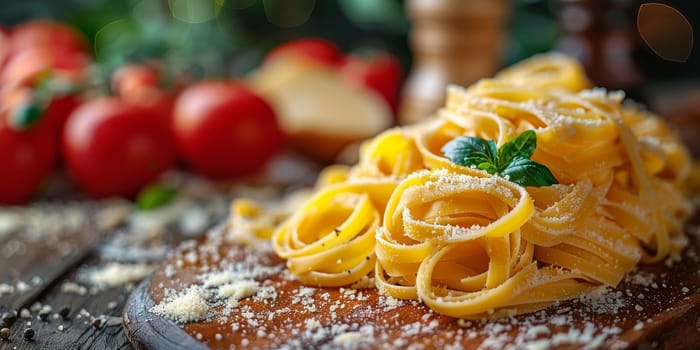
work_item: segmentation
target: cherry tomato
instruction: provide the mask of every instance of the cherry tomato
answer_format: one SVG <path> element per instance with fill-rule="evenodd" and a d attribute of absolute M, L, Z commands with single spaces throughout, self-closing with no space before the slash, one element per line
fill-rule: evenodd
<path fill-rule="evenodd" d="M 112 89 L 115 94 L 121 98 L 129 102 L 146 106 L 155 110 L 158 114 L 166 123 L 170 124 L 172 117 L 172 111 L 175 99 L 172 93 L 161 90 L 159 74 L 155 68 L 148 65 L 136 64 L 130 64 L 119 68 L 112 74 Z"/>
<path fill-rule="evenodd" d="M 69 171 L 79 185 L 89 193 L 97 197 L 114 196 L 133 196 L 144 186 L 156 179 L 159 175 L 173 165 L 175 157 L 171 136 L 167 127 L 160 118 L 153 118 L 153 110 L 144 106 L 130 103 L 115 97 L 109 97 L 89 101 L 78 107 L 69 117 L 63 132 L 62 149 Z"/>
<path fill-rule="evenodd" d="M 79 96 L 71 94 L 57 94 L 49 97 L 48 101 L 36 101 L 35 96 L 38 92 L 31 88 L 27 87 L 18 87 L 6 90 L 3 94 L 3 103 L 0 107 L 0 113 L 4 113 L 9 117 L 8 121 L 13 128 L 19 130 L 29 127 L 29 125 L 22 125 L 18 114 L 25 112 L 29 109 L 30 113 L 35 113 L 32 117 L 35 121 L 31 124 L 40 123 L 45 124 L 59 139 L 67 118 L 79 104 L 80 100 Z"/>
<path fill-rule="evenodd" d="M 20 85 L 31 86 L 41 77 L 46 74 L 50 75 L 52 79 L 60 79 L 65 82 L 71 84 L 77 84 L 81 82 L 85 79 L 86 69 L 90 63 L 90 58 L 83 53 L 72 51 L 68 51 L 43 47 L 35 47 L 37 48 L 27 49 L 15 55 L 11 56 L 3 68 L 0 74 L 0 83 L 5 85 L 16 86 Z"/>
<path fill-rule="evenodd" d="M 51 171 L 57 159 L 56 137 L 50 128 L 43 125 L 37 125 L 27 130 L 18 131 L 11 127 L 7 119 L 7 114 L 0 115 L 0 163 L 2 167 L 0 174 L 0 204 L 7 204 L 18 205 L 27 202 L 37 190 L 41 183 Z"/>
<path fill-rule="evenodd" d="M 154 115 L 159 118 L 167 125 L 169 131 L 173 118 L 173 111 L 176 98 L 174 95 L 160 90 L 153 89 L 145 91 L 136 98 L 130 100 L 130 102 L 144 106 L 152 110 Z"/>
<path fill-rule="evenodd" d="M 399 98 L 399 91 L 402 78 L 402 67 L 398 60 L 392 55 L 388 53 L 376 53 L 368 57 L 363 57 L 356 55 L 349 55 L 345 60 L 340 68 L 341 73 L 347 80 L 370 89 L 381 95 L 391 108 L 395 115 L 398 106 Z"/>
<path fill-rule="evenodd" d="M 276 47 L 266 56 L 265 61 L 277 60 L 289 55 L 300 55 L 309 59 L 315 62 L 334 66 L 341 62 L 342 56 L 342 51 L 332 43 L 326 40 L 317 38 L 306 38 L 291 41 Z"/>
<path fill-rule="evenodd" d="M 174 134 L 178 149 L 185 159 L 197 172 L 215 178 L 226 178 L 248 174 L 260 169 L 266 164 L 268 160 L 280 150 L 285 141 L 273 110 L 264 100 L 239 83 L 218 81 L 208 81 L 195 84 L 184 90 L 176 101 L 174 115 Z"/>
<path fill-rule="evenodd" d="M 143 92 L 141 91 L 160 87 L 158 73 L 153 69 L 145 65 L 135 64 L 130 64 L 118 68 L 112 75 L 112 89 L 115 94 L 124 98 L 128 98 L 133 96 L 137 97 Z"/>
<path fill-rule="evenodd" d="M 61 135 L 66 122 L 70 114 L 80 105 L 81 99 L 75 95 L 58 95 L 53 97 L 44 110 L 44 114 L 42 118 L 45 119 L 50 128 L 57 132 L 58 138 Z"/>
<path fill-rule="evenodd" d="M 82 35 L 72 28 L 62 24 L 44 20 L 37 20 L 24 23 L 14 27 L 11 33 L 11 50 L 14 54 L 27 49 L 42 47 L 64 51 L 73 51 L 88 52 L 86 40 Z"/>

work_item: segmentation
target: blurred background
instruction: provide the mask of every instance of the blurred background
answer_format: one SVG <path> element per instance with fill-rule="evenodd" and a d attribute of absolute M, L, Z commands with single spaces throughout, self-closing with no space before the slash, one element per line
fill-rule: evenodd
<path fill-rule="evenodd" d="M 45 18 L 58 20 L 75 26 L 93 43 L 97 61 L 115 67 L 126 61 L 154 57 L 168 60 L 171 64 L 186 65 L 204 75 L 230 74 L 241 75 L 256 67 L 263 55 L 276 45 L 289 40 L 308 36 L 328 39 L 347 51 L 377 48 L 388 50 L 397 56 L 405 67 L 411 67 L 412 57 L 408 39 L 411 26 L 404 0 L 145 0 L 3 0 L 0 23 L 7 27 L 32 19 Z M 636 30 L 636 17 L 642 1 L 626 0 L 513 0 L 504 2 L 507 6 L 498 16 L 505 15 L 507 39 L 498 64 L 507 65 L 537 53 L 562 48 L 577 53 L 566 39 L 575 31 L 588 32 L 594 41 L 603 41 L 613 30 L 607 30 L 597 22 L 631 30 L 632 53 L 636 63 L 640 65 L 646 81 L 698 78 L 700 71 L 700 56 L 697 49 L 692 51 L 686 62 L 674 62 L 659 57 L 641 40 Z M 697 1 L 677 0 L 661 2 L 677 9 L 692 25 L 700 21 L 700 6 Z M 463 1 L 477 7 L 486 5 L 488 1 Z M 451 1 L 431 1 L 437 6 Z"/>
<path fill-rule="evenodd" d="M 255 174 L 288 148 L 323 164 L 355 161 L 358 143 L 393 125 L 412 123 L 428 116 L 443 104 L 446 84 L 467 85 L 496 73 L 499 69 L 539 53 L 558 50 L 579 60 L 596 86 L 624 90 L 627 96 L 670 119 L 697 157 L 700 153 L 700 55 L 693 39 L 700 25 L 700 2 L 678 0 L 658 2 L 631 0 L 113 0 L 3 0 L 0 15 L 0 40 L 0 54 L 5 56 L 0 77 L 0 114 L 9 119 L 7 131 L 18 138 L 2 154 L 14 158 L 0 161 L 16 164 L 15 178 L 0 178 L 6 184 L 27 183 L 26 189 L 6 203 L 24 203 L 53 169 L 67 169 L 73 179 L 94 196 L 123 195 L 133 197 L 138 190 L 168 169 L 186 169 L 211 178 L 233 178 Z M 97 175 L 94 170 L 114 166 L 115 162 L 95 163 L 113 156 L 125 157 L 135 133 L 113 137 L 123 143 L 110 154 L 98 154 L 100 137 L 83 150 L 64 146 L 85 142 L 65 128 L 66 120 L 94 119 L 98 113 L 118 120 L 127 129 L 148 127 L 117 115 L 116 108 L 128 108 L 135 114 L 163 114 L 163 124 L 152 127 L 153 148 L 149 165 L 135 167 L 143 176 L 119 187 L 100 183 L 102 177 L 119 178 L 112 173 Z M 55 142 L 42 146 L 39 141 L 39 124 L 50 124 Z M 198 118 L 202 130 L 192 136 L 190 127 L 178 129 L 178 119 Z M 32 146 L 38 155 L 30 167 L 21 157 L 23 144 Z M 222 108 L 227 113 L 192 113 L 203 103 Z M 289 52 L 318 63 L 311 69 L 289 57 Z M 239 84 L 223 88 L 206 83 L 213 78 Z M 86 107 L 100 104 L 98 97 L 111 96 L 111 106 Z M 205 130 L 209 119 L 230 125 Z M 257 104 L 256 108 L 240 103 L 240 96 Z M 0 194 L 16 190 L 17 185 L 9 185 Z M 55 24 L 31 23 L 35 20 L 51 20 Z M 248 122 L 245 116 L 267 114 Z M 26 180 L 26 173 L 37 174 L 32 181 Z M 124 176 L 134 173 L 124 164 Z M 224 165 L 216 163 L 234 154 Z M 53 118 L 59 122 L 37 122 Z M 275 111 L 270 115 L 265 103 Z"/>

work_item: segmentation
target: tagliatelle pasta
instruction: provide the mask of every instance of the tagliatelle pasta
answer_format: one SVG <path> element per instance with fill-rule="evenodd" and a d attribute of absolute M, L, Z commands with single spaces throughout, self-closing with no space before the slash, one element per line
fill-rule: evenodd
<path fill-rule="evenodd" d="M 279 227 L 273 238 L 273 242 L 276 252 L 282 257 L 287 258 L 289 270 L 303 282 L 315 285 L 334 286 L 342 286 L 350 284 L 365 276 L 373 270 L 375 261 L 375 233 L 381 222 L 381 217 L 386 201 L 395 186 L 392 182 L 378 181 L 371 183 L 339 183 L 323 188 L 297 212 Z"/>
<path fill-rule="evenodd" d="M 671 130 L 659 117 L 624 102 L 622 93 L 590 88 L 579 63 L 563 56 L 547 55 L 530 59 L 467 88 L 449 87 L 445 106 L 431 118 L 418 124 L 389 130 L 362 145 L 358 164 L 350 168 L 336 166 L 323 172 L 313 196 L 275 230 L 272 239 L 277 254 L 287 259 L 290 272 L 305 284 L 329 287 L 346 286 L 373 274 L 379 293 L 402 299 L 418 298 L 435 311 L 455 317 L 477 318 L 516 314 L 541 309 L 557 301 L 575 297 L 598 285 L 616 285 L 639 261 L 654 262 L 679 252 L 687 243 L 681 228 L 691 209 L 681 189 L 691 167 L 689 154 Z M 526 130 L 536 131 L 537 147 L 531 159 L 546 166 L 560 183 L 545 187 L 525 187 L 478 169 L 454 164 L 440 152 L 446 143 L 460 136 L 472 136 L 494 141 L 499 147 Z"/>

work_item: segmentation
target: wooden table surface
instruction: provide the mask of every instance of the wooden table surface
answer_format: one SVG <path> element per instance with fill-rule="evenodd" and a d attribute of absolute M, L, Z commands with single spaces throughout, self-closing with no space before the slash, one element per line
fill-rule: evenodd
<path fill-rule="evenodd" d="M 90 272 L 104 269 L 115 262 L 126 266 L 143 265 L 155 267 L 170 249 L 185 239 L 191 239 L 206 231 L 208 227 L 225 220 L 230 199 L 228 195 L 212 199 L 205 199 L 201 202 L 216 209 L 209 208 L 204 221 L 200 220 L 201 229 L 195 234 L 178 233 L 179 229 L 172 225 L 153 228 L 134 227 L 129 219 L 136 211 L 129 201 L 44 201 L 27 206 L 0 210 L 0 314 L 23 309 L 30 310 L 31 318 L 23 318 L 21 313 L 10 327 L 11 333 L 9 340 L 0 340 L 0 350 L 9 349 L 132 349 L 122 327 L 122 315 L 125 302 L 140 278 L 114 285 L 96 285 L 85 278 Z M 5 227 L 9 216 L 22 222 L 20 226 L 9 230 Z M 29 327 L 35 331 L 34 339 L 26 340 L 22 334 Z M 42 321 L 40 307 L 50 306 L 51 310 Z M 64 307 L 71 309 L 65 319 L 58 313 Z M 95 319 L 99 319 L 100 327 L 95 327 Z"/>
<path fill-rule="evenodd" d="M 115 228 L 101 229 L 92 222 L 87 222 L 82 228 L 73 232 L 62 232 L 57 236 L 34 238 L 24 229 L 0 237 L 0 284 L 14 287 L 14 292 L 0 292 L 0 312 L 30 308 L 37 303 L 53 307 L 46 320 L 41 320 L 36 305 L 31 318 L 19 318 L 12 324 L 9 341 L 0 340 L 0 349 L 132 349 L 124 333 L 121 320 L 124 304 L 133 288 L 133 284 L 104 288 L 95 288 L 81 282 L 80 272 L 103 266 L 113 259 L 102 249 L 107 246 L 115 233 L 122 229 L 124 222 L 117 224 Z M 159 247 L 175 245 L 186 237 L 178 234 L 167 233 L 158 238 Z M 24 339 L 23 332 L 29 327 L 35 330 L 36 335 L 32 341 Z M 86 287 L 83 292 L 66 290 L 65 283 Z M 65 306 L 71 309 L 66 319 L 57 313 Z M 102 325 L 98 328 L 92 324 L 95 318 L 101 319 Z M 95 211 L 88 205 L 85 211 Z M 16 290 L 19 284 L 21 291 Z"/>
<path fill-rule="evenodd" d="M 133 264 L 146 264 L 155 268 L 171 249 L 184 240 L 197 238 L 209 228 L 226 221 L 231 200 L 240 197 L 268 200 L 280 197 L 282 193 L 312 184 L 321 165 L 293 153 L 285 154 L 273 160 L 264 172 L 252 178 L 231 182 L 212 182 L 181 173 L 166 174 L 163 181 L 177 187 L 179 192 L 178 200 L 166 207 L 172 220 L 164 226 L 153 225 L 135 224 L 132 220 L 137 212 L 131 202 L 123 200 L 105 200 L 67 199 L 75 196 L 66 191 L 23 207 L 9 208 L 0 207 L 0 315 L 9 311 L 33 308 L 30 319 L 19 317 L 11 326 L 11 335 L 8 341 L 0 338 L 0 350 L 13 349 L 132 349 L 122 327 L 122 316 L 126 300 L 140 279 L 133 279 L 129 283 L 108 287 L 91 285 L 84 277 L 91 271 L 107 267 L 110 263 Z M 199 212 L 198 225 L 183 225 L 185 213 Z M 38 305 L 49 305 L 52 310 L 44 321 L 39 316 Z M 24 339 L 23 332 L 30 327 L 37 333 L 33 340 Z M 8 228 L 7 222 L 20 217 L 20 228 Z M 65 320 L 58 313 L 64 307 L 71 309 Z M 92 322 L 97 318 L 103 324 L 96 328 Z"/>

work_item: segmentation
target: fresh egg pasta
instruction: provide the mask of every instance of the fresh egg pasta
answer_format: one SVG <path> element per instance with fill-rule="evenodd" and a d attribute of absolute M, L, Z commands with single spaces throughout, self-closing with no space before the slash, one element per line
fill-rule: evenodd
<path fill-rule="evenodd" d="M 445 106 L 432 117 L 420 123 L 386 131 L 362 145 L 358 164 L 352 167 L 332 167 L 322 173 L 314 195 L 273 231 L 272 242 L 278 255 L 287 260 L 290 273 L 308 285 L 330 287 L 346 286 L 372 275 L 379 293 L 402 299 L 418 299 L 437 312 L 459 318 L 479 318 L 518 314 L 541 309 L 556 301 L 573 298 L 599 285 L 615 286 L 638 262 L 656 262 L 682 250 L 687 243 L 681 227 L 691 208 L 683 193 L 683 184 L 691 169 L 690 155 L 673 132 L 659 117 L 624 101 L 623 93 L 592 89 L 578 62 L 561 55 L 541 55 L 507 69 L 492 79 L 484 79 L 467 88 L 449 86 Z M 526 157 L 510 156 L 521 164 L 545 166 L 557 181 L 547 186 L 522 185 L 496 171 L 506 166 L 490 156 L 501 155 L 503 146 L 530 129 L 536 136 L 536 149 Z M 493 149 L 484 158 L 497 164 L 459 165 L 444 155 L 445 144 L 460 137 L 478 138 Z M 520 174 L 533 175 L 528 169 L 519 168 Z"/>

